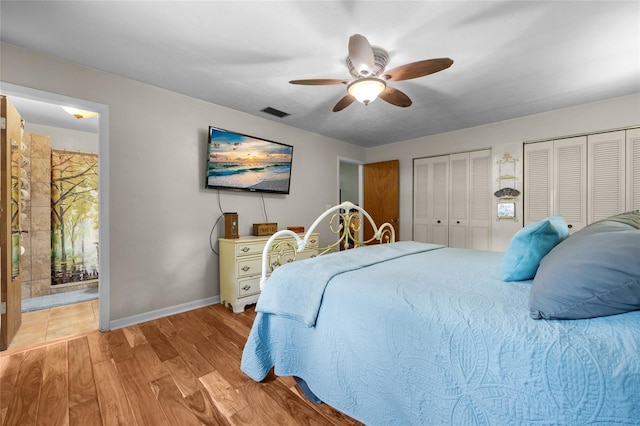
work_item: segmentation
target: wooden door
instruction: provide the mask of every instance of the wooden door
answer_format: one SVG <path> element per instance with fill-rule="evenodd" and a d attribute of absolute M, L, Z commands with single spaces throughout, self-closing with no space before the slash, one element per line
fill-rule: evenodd
<path fill-rule="evenodd" d="M 363 208 L 370 214 L 377 226 L 388 221 L 394 227 L 396 236 L 396 241 L 400 241 L 399 226 L 399 160 L 391 160 L 389 161 L 365 164 L 363 168 Z M 372 238 L 373 231 L 369 224 L 365 222 L 363 235 L 365 240 Z"/>
<path fill-rule="evenodd" d="M 21 283 L 19 267 L 20 253 L 20 217 L 19 213 L 20 193 L 20 159 L 22 119 L 17 111 L 9 101 L 4 96 L 0 96 L 0 108 L 2 120 L 1 133 L 0 160 L 1 164 L 0 173 L 0 293 L 1 308 L 0 313 L 0 350 L 7 349 L 21 324 Z"/>

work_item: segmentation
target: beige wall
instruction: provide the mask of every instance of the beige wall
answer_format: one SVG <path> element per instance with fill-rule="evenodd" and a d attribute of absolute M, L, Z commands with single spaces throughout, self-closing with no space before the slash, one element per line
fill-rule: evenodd
<path fill-rule="evenodd" d="M 269 221 L 277 222 L 281 228 L 291 225 L 310 224 L 325 207 L 337 202 L 337 157 L 370 162 L 400 159 L 401 237 L 406 240 L 412 233 L 412 159 L 489 147 L 493 149 L 494 163 L 507 151 L 522 161 L 522 141 L 533 140 L 640 124 L 640 94 L 613 99 L 502 122 L 366 149 L 335 140 L 110 74 L 93 70 L 2 43 L 0 79 L 4 82 L 104 104 L 109 106 L 109 142 L 110 288 L 110 317 L 113 322 L 219 295 L 218 262 L 209 247 L 209 233 L 219 214 L 217 193 L 203 189 L 207 125 L 214 125 L 294 145 L 291 195 L 264 195 Z M 260 195 L 221 191 L 220 198 L 222 210 L 239 212 L 241 234 L 248 234 L 252 223 L 265 221 Z M 522 222 L 493 223 L 493 250 L 502 250 Z"/>
<path fill-rule="evenodd" d="M 214 297 L 219 295 L 218 260 L 209 247 L 209 234 L 219 214 L 217 192 L 204 189 L 205 143 L 209 124 L 294 145 L 291 195 L 263 195 L 269 221 L 277 222 L 281 228 L 290 225 L 310 224 L 325 207 L 337 202 L 337 156 L 364 161 L 365 149 L 348 144 L 138 82 L 80 66 L 2 43 L 0 77 L 3 82 L 109 105 L 109 174 L 110 306 L 109 310 L 111 322 Z M 249 234 L 252 223 L 265 222 L 260 194 L 220 191 L 220 202 L 224 211 L 238 211 L 241 234 Z M 222 235 L 219 226 L 214 235 Z"/>
<path fill-rule="evenodd" d="M 640 94 L 630 95 L 500 122 L 381 146 L 368 149 L 366 155 L 366 162 L 381 161 L 396 158 L 400 160 L 400 218 L 401 222 L 400 233 L 405 239 L 412 235 L 412 212 L 413 200 L 412 187 L 413 159 L 465 151 L 492 148 L 493 163 L 494 191 L 498 189 L 498 183 L 494 180 L 498 175 L 496 163 L 507 151 L 518 159 L 518 175 L 522 178 L 522 146 L 524 142 L 640 125 Z M 522 221 L 515 222 L 507 220 L 493 223 L 493 251 L 505 251 L 512 234 L 522 227 Z M 517 204 L 518 217 L 522 219 L 522 199 Z M 522 182 L 520 178 L 518 190 L 522 191 Z"/>
<path fill-rule="evenodd" d="M 93 133 L 43 125 L 25 122 L 25 130 L 34 133 L 42 134 L 50 136 L 51 140 L 51 148 L 58 149 L 88 153 L 98 153 L 98 147 L 99 141 L 97 133 Z"/>

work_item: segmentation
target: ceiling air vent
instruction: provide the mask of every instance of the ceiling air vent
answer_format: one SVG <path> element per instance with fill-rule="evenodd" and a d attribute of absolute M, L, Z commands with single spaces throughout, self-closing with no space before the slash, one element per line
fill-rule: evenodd
<path fill-rule="evenodd" d="M 276 109 L 271 107 L 267 107 L 261 110 L 261 111 L 265 113 L 273 115 L 277 117 L 282 118 L 290 115 L 291 114 Z"/>

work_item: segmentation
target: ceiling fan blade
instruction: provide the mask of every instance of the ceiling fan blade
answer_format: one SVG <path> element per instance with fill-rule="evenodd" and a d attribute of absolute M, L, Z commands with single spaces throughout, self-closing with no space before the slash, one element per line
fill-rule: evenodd
<path fill-rule="evenodd" d="M 449 58 L 439 58 L 437 59 L 431 59 L 419 61 L 403 65 L 386 72 L 384 74 L 389 81 L 401 81 L 421 77 L 441 71 L 451 66 L 454 62 Z"/>
<path fill-rule="evenodd" d="M 328 85 L 347 84 L 348 82 L 347 80 L 337 79 L 309 79 L 305 80 L 293 80 L 289 82 L 290 84 L 307 85 Z"/>
<path fill-rule="evenodd" d="M 375 65 L 374 53 L 372 48 L 366 37 L 359 34 L 353 34 L 349 40 L 349 58 L 356 71 L 361 75 L 366 76 L 370 75 Z"/>
<path fill-rule="evenodd" d="M 355 101 L 355 97 L 349 94 L 347 94 L 334 106 L 333 111 L 333 112 L 337 112 L 342 110 L 348 106 Z"/>
<path fill-rule="evenodd" d="M 387 85 L 386 89 L 379 94 L 379 97 L 387 102 L 400 107 L 409 107 L 412 103 L 411 99 L 405 94 L 399 90 L 393 88 Z"/>

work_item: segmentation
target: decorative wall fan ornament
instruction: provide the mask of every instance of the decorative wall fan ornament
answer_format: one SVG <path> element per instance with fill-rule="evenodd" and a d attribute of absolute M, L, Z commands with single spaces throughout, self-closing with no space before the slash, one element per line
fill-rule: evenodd
<path fill-rule="evenodd" d="M 514 198 L 519 196 L 520 195 L 520 191 L 516 189 L 507 187 L 504 187 L 494 193 L 494 196 L 500 198 Z"/>
<path fill-rule="evenodd" d="M 405 64 L 385 72 L 385 68 L 388 61 L 388 53 L 383 49 L 371 46 L 368 40 L 360 34 L 355 34 L 350 37 L 348 49 L 349 53 L 346 59 L 346 65 L 354 79 L 350 80 L 338 79 L 321 79 L 291 80 L 290 84 L 307 85 L 332 85 L 343 84 L 347 85 L 347 93 L 333 108 L 334 113 L 340 111 L 348 106 L 356 100 L 367 105 L 378 97 L 391 104 L 401 107 L 408 107 L 413 103 L 408 96 L 399 90 L 387 85 L 387 82 L 407 80 L 421 77 L 441 71 L 453 65 L 453 60 L 446 58 L 429 59 Z"/>

